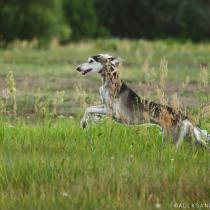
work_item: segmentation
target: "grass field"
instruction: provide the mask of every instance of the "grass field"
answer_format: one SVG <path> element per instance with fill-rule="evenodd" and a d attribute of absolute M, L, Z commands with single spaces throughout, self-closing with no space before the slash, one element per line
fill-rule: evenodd
<path fill-rule="evenodd" d="M 159 101 L 160 97 L 158 90 L 161 85 L 161 75 L 164 75 L 164 98 L 170 105 L 174 105 L 174 96 L 177 104 L 187 111 L 191 119 L 202 127 L 210 131 L 210 108 L 208 104 L 210 98 L 209 74 L 210 56 L 210 44 L 178 43 L 174 41 L 159 41 L 151 42 L 140 40 L 134 41 L 110 39 L 76 43 L 63 47 L 57 46 L 55 42 L 50 49 L 35 49 L 27 43 L 17 43 L 7 49 L 0 49 L 0 110 L 1 114 L 0 125 L 0 209 L 80 209 L 89 210 L 131 209 L 184 209 L 188 208 L 203 209 L 205 204 L 210 206 L 210 155 L 209 150 L 191 145 L 187 142 L 177 151 L 171 143 L 162 144 L 161 137 L 157 128 L 146 128 L 142 126 L 125 126 L 114 123 L 109 118 L 105 118 L 101 124 L 91 124 L 86 131 L 79 128 L 79 122 L 85 108 L 90 105 L 99 103 L 98 89 L 100 85 L 100 80 L 97 75 L 82 76 L 75 70 L 75 66 L 91 55 L 106 52 L 123 57 L 124 65 L 121 76 L 140 95 Z M 166 67 L 161 67 L 161 59 Z M 14 80 L 9 72 L 13 72 Z M 201 109 L 201 104 L 207 104 Z"/>

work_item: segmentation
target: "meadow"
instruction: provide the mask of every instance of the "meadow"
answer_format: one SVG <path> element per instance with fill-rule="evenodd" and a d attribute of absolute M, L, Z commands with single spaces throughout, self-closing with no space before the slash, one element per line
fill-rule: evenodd
<path fill-rule="evenodd" d="M 55 40 L 48 49 L 37 49 L 34 43 L 22 42 L 15 42 L 5 49 L 0 49 L 0 198 L 0 209 L 82 209 L 86 210 L 101 209 L 183 209 L 190 208 L 197 209 L 210 208 L 210 154 L 208 149 L 190 144 L 186 142 L 177 150 L 172 143 L 168 142 L 163 143 L 158 129 L 154 127 L 148 128 L 141 126 L 128 126 L 117 124 L 107 117 L 99 124 L 90 124 L 86 131 L 79 128 L 80 119 L 86 107 L 100 103 L 98 89 L 101 83 L 98 75 L 81 76 L 75 69 L 78 64 L 84 61 L 91 55 L 102 53 L 108 53 L 119 56 L 123 59 L 123 66 L 121 70 L 121 76 L 140 96 L 171 105 L 176 109 L 181 109 L 189 115 L 193 122 L 210 132 L 210 87 L 209 83 L 210 43 L 179 43 L 173 40 L 159 41 L 151 41 L 137 40 L 131 41 L 114 39 L 100 40 L 86 41 L 59 46 Z"/>

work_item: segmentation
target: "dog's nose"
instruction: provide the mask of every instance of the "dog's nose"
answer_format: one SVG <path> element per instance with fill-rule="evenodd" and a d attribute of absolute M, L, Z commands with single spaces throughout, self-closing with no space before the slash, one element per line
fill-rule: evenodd
<path fill-rule="evenodd" d="M 80 66 L 78 66 L 77 65 L 76 70 L 80 72 L 81 70 L 80 71 Z"/>

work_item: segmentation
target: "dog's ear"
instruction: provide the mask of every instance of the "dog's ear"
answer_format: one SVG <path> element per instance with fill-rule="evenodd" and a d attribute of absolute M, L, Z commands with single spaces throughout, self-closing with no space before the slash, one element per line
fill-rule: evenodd
<path fill-rule="evenodd" d="M 102 63 L 106 63 L 109 58 L 108 55 L 104 54 L 99 54 L 91 57 L 93 58 L 93 59 L 98 62 Z"/>
<path fill-rule="evenodd" d="M 116 73 L 119 69 L 119 67 L 121 63 L 122 62 L 120 58 L 114 58 L 113 60 L 112 58 L 111 65 L 111 69 L 112 73 Z"/>
<path fill-rule="evenodd" d="M 100 61 L 99 60 L 101 56 L 99 55 L 96 55 L 94 56 L 91 57 L 96 61 Z"/>
<path fill-rule="evenodd" d="M 118 57 L 112 57 L 112 59 L 111 64 L 115 67 L 120 67 L 118 66 L 122 63 L 122 59 Z"/>
<path fill-rule="evenodd" d="M 93 59 L 99 62 L 104 63 L 108 63 L 106 62 L 111 61 L 111 64 L 115 66 L 116 67 L 118 67 L 121 62 L 122 62 L 121 58 L 109 55 L 110 54 L 99 54 L 91 57 L 93 58 Z"/>

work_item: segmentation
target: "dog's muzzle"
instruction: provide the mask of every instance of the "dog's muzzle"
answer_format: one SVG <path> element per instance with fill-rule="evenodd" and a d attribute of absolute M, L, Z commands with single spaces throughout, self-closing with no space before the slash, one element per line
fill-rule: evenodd
<path fill-rule="evenodd" d="M 93 68 L 89 68 L 83 71 L 80 67 L 79 65 L 76 69 L 78 71 L 82 73 L 82 75 L 84 75 L 93 70 L 91 69 Z"/>
<path fill-rule="evenodd" d="M 76 70 L 80 72 L 81 70 L 79 65 L 78 67 L 77 65 Z"/>

